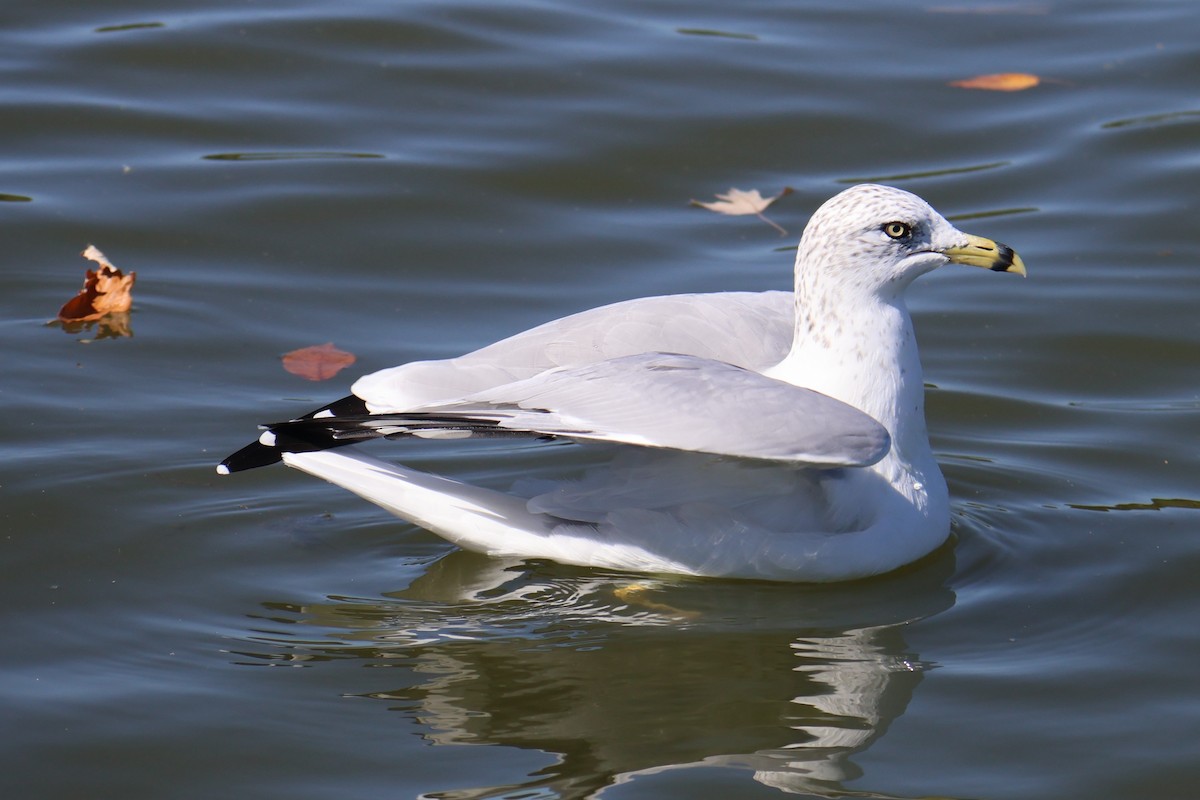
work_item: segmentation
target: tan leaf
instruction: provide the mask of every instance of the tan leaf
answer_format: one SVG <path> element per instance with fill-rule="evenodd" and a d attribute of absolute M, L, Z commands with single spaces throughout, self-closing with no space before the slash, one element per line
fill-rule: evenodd
<path fill-rule="evenodd" d="M 136 271 L 124 276 L 121 270 L 113 267 L 98 249 L 91 245 L 81 254 L 99 265 L 95 270 L 87 270 L 83 287 L 78 294 L 62 306 L 58 313 L 58 320 L 64 322 L 83 322 L 97 320 L 108 314 L 128 312 L 132 303 L 131 291 L 136 279 Z"/>
<path fill-rule="evenodd" d="M 283 367 L 289 372 L 311 381 L 321 381 L 330 379 L 340 371 L 356 361 L 356 357 L 351 353 L 338 349 L 331 343 L 298 349 L 282 356 Z"/>
<path fill-rule="evenodd" d="M 786 234 L 786 230 L 763 215 L 764 210 L 777 200 L 794 192 L 790 187 L 785 187 L 779 194 L 765 199 L 757 189 L 747 191 L 734 188 L 723 194 L 717 193 L 717 201 L 705 202 L 691 200 L 692 205 L 702 207 L 718 213 L 730 215 L 755 215 L 779 231 L 781 235 Z"/>
<path fill-rule="evenodd" d="M 967 79 L 952 81 L 947 85 L 959 88 L 1012 92 L 1036 87 L 1041 81 L 1038 75 L 1026 73 L 1000 73 L 983 75 Z"/>

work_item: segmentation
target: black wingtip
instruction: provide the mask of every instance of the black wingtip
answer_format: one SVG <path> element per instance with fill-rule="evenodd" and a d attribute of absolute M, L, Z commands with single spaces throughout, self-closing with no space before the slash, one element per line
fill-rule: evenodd
<path fill-rule="evenodd" d="M 282 461 L 283 454 L 287 452 L 310 452 L 353 444 L 353 441 L 334 440 L 331 436 L 322 434 L 316 430 L 304 430 L 303 435 L 273 433 L 273 444 L 264 444 L 262 439 L 246 446 L 224 459 L 215 469 L 220 474 L 225 475 L 271 465 Z M 365 402 L 357 396 L 349 395 L 301 417 L 301 421 L 319 418 L 359 415 L 368 414 Z M 263 426 L 270 430 L 272 426 Z"/>
<path fill-rule="evenodd" d="M 263 426 L 269 431 L 261 438 L 229 456 L 217 466 L 216 471 L 223 475 L 271 465 L 282 461 L 284 453 L 297 453 L 314 452 L 357 444 L 362 439 L 334 439 L 332 434 L 315 425 L 311 425 L 311 420 L 293 420 L 288 422 Z M 265 444 L 264 439 L 274 443 Z"/>
<path fill-rule="evenodd" d="M 217 473 L 224 475 L 270 465 L 282 461 L 282 451 L 277 447 L 268 447 L 260 442 L 256 441 L 239 450 L 222 461 L 216 468 Z"/>
<path fill-rule="evenodd" d="M 311 419 L 319 417 L 335 417 L 364 415 L 369 414 L 365 400 L 355 395 L 349 395 L 305 415 L 300 419 Z"/>

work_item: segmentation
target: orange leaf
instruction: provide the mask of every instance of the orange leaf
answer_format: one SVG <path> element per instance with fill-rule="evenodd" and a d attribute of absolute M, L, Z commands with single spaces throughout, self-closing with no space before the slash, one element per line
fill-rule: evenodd
<path fill-rule="evenodd" d="M 58 313 L 58 320 L 67 323 L 93 321 L 112 313 L 128 312 L 132 303 L 131 289 L 136 279 L 136 271 L 124 276 L 121 270 L 113 267 L 98 249 L 90 245 L 81 255 L 99 265 L 96 270 L 87 270 L 83 287 L 78 294 L 62 306 Z"/>
<path fill-rule="evenodd" d="M 1037 75 L 1026 73 L 999 73 L 976 76 L 968 79 L 952 81 L 947 85 L 960 88 L 1013 92 L 1036 87 L 1042 81 Z"/>
<path fill-rule="evenodd" d="M 340 371 L 356 361 L 356 357 L 352 354 L 334 347 L 332 343 L 302 348 L 285 354 L 282 358 L 284 368 L 289 372 L 311 381 L 322 381 L 330 379 Z"/>

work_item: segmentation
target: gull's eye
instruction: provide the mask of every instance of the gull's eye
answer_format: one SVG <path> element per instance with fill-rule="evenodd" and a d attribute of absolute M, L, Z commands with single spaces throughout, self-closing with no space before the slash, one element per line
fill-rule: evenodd
<path fill-rule="evenodd" d="M 912 234 L 912 227 L 906 223 L 900 222 L 890 222 L 883 225 L 882 230 L 889 237 L 897 240 L 909 238 Z"/>

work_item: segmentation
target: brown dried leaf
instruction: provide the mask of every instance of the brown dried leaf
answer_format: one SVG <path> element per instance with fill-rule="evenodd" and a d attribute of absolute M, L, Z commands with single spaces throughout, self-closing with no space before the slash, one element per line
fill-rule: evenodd
<path fill-rule="evenodd" d="M 127 276 L 119 269 L 115 268 L 97 248 L 90 245 L 81 255 L 99 265 L 96 270 L 87 270 L 83 287 L 78 294 L 61 307 L 58 313 L 58 320 L 65 323 L 97 320 L 108 314 L 128 312 L 132 303 L 131 291 L 136 279 L 136 272 L 131 271 Z"/>
<path fill-rule="evenodd" d="M 982 75 L 967 79 L 952 81 L 947 85 L 959 88 L 1014 92 L 1036 87 L 1041 81 L 1038 75 L 1026 73 L 999 73 Z"/>
<path fill-rule="evenodd" d="M 718 201 L 706 202 L 691 200 L 692 205 L 702 207 L 718 213 L 730 215 L 755 215 L 779 231 L 781 235 L 786 234 L 786 230 L 766 217 L 763 213 L 773 202 L 793 192 L 790 187 L 785 187 L 779 194 L 765 199 L 757 189 L 747 191 L 734 188 L 723 194 L 717 193 Z"/>
<path fill-rule="evenodd" d="M 322 381 L 330 379 L 343 369 L 356 361 L 356 357 L 351 353 L 338 349 L 331 342 L 326 344 L 307 347 L 287 353 L 282 357 L 283 367 L 289 372 L 311 381 Z"/>

